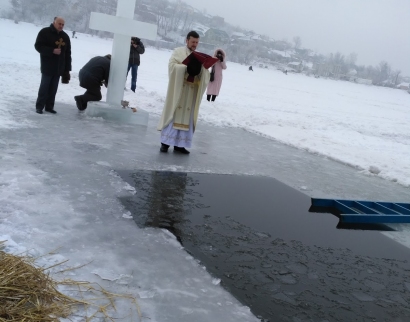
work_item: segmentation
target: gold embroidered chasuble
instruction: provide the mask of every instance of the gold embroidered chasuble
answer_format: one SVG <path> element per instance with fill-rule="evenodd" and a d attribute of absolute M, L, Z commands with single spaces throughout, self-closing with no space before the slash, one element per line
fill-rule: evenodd
<path fill-rule="evenodd" d="M 174 114 L 173 124 L 173 128 L 179 130 L 183 130 L 188 131 L 189 129 L 191 112 L 195 107 L 196 99 L 198 95 L 199 85 L 199 81 L 196 76 L 193 83 L 185 80 L 184 81 L 183 87 L 181 92 L 181 96 L 177 107 Z"/>
<path fill-rule="evenodd" d="M 179 47 L 174 50 L 169 62 L 169 80 L 166 99 L 161 117 L 157 129 L 162 131 L 172 120 L 174 129 L 189 131 L 190 116 L 193 111 L 193 129 L 195 130 L 200 104 L 210 78 L 210 72 L 202 66 L 201 72 L 195 79 L 193 83 L 186 81 L 188 75 L 186 71 L 186 65 L 182 64 L 182 61 L 192 52 L 186 47 Z"/>

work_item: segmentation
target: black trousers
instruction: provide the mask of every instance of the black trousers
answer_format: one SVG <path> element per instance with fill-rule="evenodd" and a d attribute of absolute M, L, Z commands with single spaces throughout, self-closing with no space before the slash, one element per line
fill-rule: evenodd
<path fill-rule="evenodd" d="M 49 75 L 42 74 L 41 82 L 38 93 L 38 97 L 36 103 L 36 109 L 41 111 L 45 108 L 46 110 L 50 110 L 54 109 L 55 99 L 58 87 L 60 76 L 58 75 L 49 76 Z"/>
<path fill-rule="evenodd" d="M 99 101 L 102 99 L 101 88 L 99 84 L 93 84 L 90 86 L 86 86 L 88 87 L 81 86 L 87 89 L 85 93 L 84 94 L 79 96 L 84 104 L 87 104 L 87 102 L 92 101 Z"/>
<path fill-rule="evenodd" d="M 89 73 L 82 70 L 80 70 L 79 77 L 80 82 L 80 86 L 86 89 L 86 92 L 82 95 L 78 96 L 82 102 L 84 106 L 85 107 L 86 107 L 88 102 L 91 101 L 99 101 L 102 99 L 101 88 L 101 82 L 98 81 L 94 76 Z"/>
<path fill-rule="evenodd" d="M 217 95 L 207 95 L 207 100 L 210 101 L 210 100 L 215 101 Z"/>

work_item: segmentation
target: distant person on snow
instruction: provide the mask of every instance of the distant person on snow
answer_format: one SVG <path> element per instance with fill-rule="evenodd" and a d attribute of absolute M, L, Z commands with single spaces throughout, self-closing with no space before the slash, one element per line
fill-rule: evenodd
<path fill-rule="evenodd" d="M 252 66 L 249 66 L 249 71 L 253 71 L 253 70 Z"/>
<path fill-rule="evenodd" d="M 83 67 L 79 72 L 79 76 L 80 86 L 88 90 L 83 95 L 75 96 L 76 105 L 79 110 L 86 110 L 88 101 L 99 101 L 102 99 L 101 88 L 102 85 L 108 86 L 111 58 L 109 54 L 105 56 L 98 56 L 93 58 L 83 66 Z"/>
<path fill-rule="evenodd" d="M 134 93 L 136 89 L 137 76 L 138 68 L 140 64 L 140 55 L 145 53 L 145 48 L 143 44 L 139 38 L 137 37 L 132 37 L 131 40 L 130 51 L 128 69 L 127 76 L 129 71 L 131 68 L 131 77 L 132 75 L 131 84 L 131 89 Z"/>
<path fill-rule="evenodd" d="M 55 17 L 53 23 L 48 27 L 41 29 L 34 44 L 35 49 L 40 53 L 41 73 L 42 75 L 36 103 L 36 113 L 43 114 L 43 109 L 48 112 L 56 115 L 56 111 L 54 110 L 55 98 L 57 92 L 60 76 L 62 76 L 62 84 L 68 84 L 70 79 L 71 63 L 71 45 L 69 37 L 63 30 L 65 22 L 63 18 L 59 17 Z"/>
<path fill-rule="evenodd" d="M 72 34 L 72 38 L 75 38 L 76 31 L 73 31 Z"/>
<path fill-rule="evenodd" d="M 209 84 L 208 82 L 207 93 L 207 100 L 213 102 L 219 94 L 222 83 L 223 77 L 223 70 L 227 69 L 226 62 L 226 56 L 225 52 L 221 49 L 216 49 L 214 55 L 214 57 L 218 58 L 220 60 L 216 62 L 212 68 L 211 75 L 213 74 L 213 77 L 212 75 Z"/>

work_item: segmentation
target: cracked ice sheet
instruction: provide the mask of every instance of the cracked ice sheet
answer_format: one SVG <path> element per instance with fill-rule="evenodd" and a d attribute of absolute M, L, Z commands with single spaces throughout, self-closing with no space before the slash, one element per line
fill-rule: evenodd
<path fill-rule="evenodd" d="M 193 321 L 223 320 L 228 321 L 256 321 L 247 308 L 241 305 L 219 286 L 214 285 L 213 279 L 199 263 L 186 253 L 173 236 L 166 231 L 149 229 L 141 230 L 131 220 L 118 217 L 124 210 L 108 195 L 115 195 L 119 187 L 123 186 L 123 194 L 133 194 L 129 187 L 108 170 L 103 181 L 104 188 L 93 187 L 92 176 L 83 175 L 84 181 L 90 183 L 79 186 L 77 191 L 72 191 L 72 181 L 68 179 L 65 185 L 41 171 L 20 164 L 18 173 L 5 167 L 0 175 L 0 202 L 3 206 L 0 211 L 0 232 L 8 231 L 8 235 L 0 234 L 0 240 L 7 240 L 5 250 L 10 253 L 20 254 L 26 251 L 30 256 L 38 257 L 50 252 L 54 253 L 41 258 L 37 264 L 44 267 L 67 261 L 51 270 L 56 279 L 66 277 L 76 280 L 98 283 L 112 292 L 130 294 L 137 297 L 143 316 L 149 317 L 151 321 Z M 132 309 L 132 305 L 124 300 L 116 305 L 120 317 Z M 56 272 L 72 267 L 84 265 L 86 266 L 60 274 Z M 104 198 L 111 199 L 104 204 Z"/>
<path fill-rule="evenodd" d="M 138 193 L 135 189 L 125 182 L 114 172 L 113 168 L 132 168 L 135 164 L 135 147 L 129 144 L 136 137 L 144 137 L 137 130 L 79 116 L 71 110 L 59 110 L 60 120 L 46 115 L 41 121 L 41 127 L 2 130 L 2 148 L 0 152 L 0 240 L 7 240 L 6 251 L 17 254 L 27 251 L 30 256 L 41 257 L 39 263 L 43 268 L 65 262 L 51 270 L 56 279 L 66 278 L 97 283 L 112 293 L 131 294 L 137 298 L 143 316 L 153 321 L 207 321 L 212 320 L 235 321 L 257 321 L 248 308 L 242 305 L 220 286 L 214 284 L 214 280 L 200 264 L 185 252 L 175 238 L 166 231 L 138 228 L 117 198 Z M 135 309 L 126 299 L 116 303 L 119 320 L 137 321 Z M 71 267 L 81 267 L 61 274 L 57 272 Z M 11 101 L 8 106 L 21 106 L 20 101 Z M 37 123 L 36 116 L 27 114 L 28 119 Z M 81 321 L 80 312 L 74 316 L 73 321 Z M 63 289 L 68 295 L 72 294 L 70 290 Z"/>

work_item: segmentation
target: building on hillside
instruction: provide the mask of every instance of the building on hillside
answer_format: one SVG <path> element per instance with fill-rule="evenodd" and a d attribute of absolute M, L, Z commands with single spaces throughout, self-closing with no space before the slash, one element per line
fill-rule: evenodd
<path fill-rule="evenodd" d="M 308 59 L 308 56 L 309 58 L 312 52 L 310 49 L 300 48 L 296 48 L 294 49 L 295 55 L 296 55 L 303 58 L 304 59 Z"/>
<path fill-rule="evenodd" d="M 317 76 L 328 77 L 339 79 L 341 75 L 341 65 L 335 65 L 328 63 L 314 63 L 313 68 L 314 71 Z"/>
<path fill-rule="evenodd" d="M 289 52 L 285 51 L 274 50 L 270 50 L 270 53 L 286 58 L 291 58 L 291 54 Z"/>
<path fill-rule="evenodd" d="M 290 49 L 291 48 L 290 44 L 285 41 L 275 41 L 273 44 L 273 48 L 280 51 L 285 51 Z"/>
<path fill-rule="evenodd" d="M 330 77 L 337 79 L 339 79 L 342 71 L 340 70 L 342 70 L 342 66 L 340 65 L 332 65 L 333 69 L 332 67 L 331 75 Z"/>
<path fill-rule="evenodd" d="M 275 40 L 271 38 L 267 38 L 266 42 L 266 46 L 270 49 L 274 49 L 274 46 Z"/>
<path fill-rule="evenodd" d="M 217 45 L 209 43 L 202 41 L 201 40 L 198 46 L 198 50 L 202 52 L 206 53 L 212 56 L 213 56 L 214 52 L 217 47 Z"/>
<path fill-rule="evenodd" d="M 249 45 L 254 42 L 253 41 L 250 36 L 243 36 L 245 37 L 240 37 L 233 39 L 232 38 L 232 43 L 234 44 L 238 44 Z"/>
<path fill-rule="evenodd" d="M 223 27 L 225 23 L 224 18 L 219 16 L 213 16 L 211 20 L 211 22 L 210 22 L 212 27 Z"/>
<path fill-rule="evenodd" d="M 247 36 L 243 33 L 239 32 L 233 32 L 231 35 L 231 39 L 234 40 L 240 38 L 244 38 Z"/>
<path fill-rule="evenodd" d="M 219 45 L 230 43 L 230 38 L 228 34 L 225 31 L 213 28 L 209 28 L 205 33 L 205 36 L 203 37 L 203 41 L 210 44 Z"/>
<path fill-rule="evenodd" d="M 193 30 L 195 30 L 200 36 L 202 42 L 202 38 L 205 37 L 205 34 L 209 29 L 210 28 L 202 24 L 198 23 L 193 23 L 190 30 L 189 29 L 188 31 Z M 185 30 L 181 33 L 186 37 L 187 31 L 187 30 Z"/>
<path fill-rule="evenodd" d="M 371 79 L 367 79 L 355 77 L 352 77 L 350 80 L 350 81 L 360 84 L 372 85 L 372 81 Z"/>
<path fill-rule="evenodd" d="M 410 88 L 410 84 L 408 83 L 402 82 L 404 83 L 401 83 L 398 85 L 397 86 L 398 89 L 407 90 L 409 90 Z"/>
<path fill-rule="evenodd" d="M 313 62 L 307 61 L 308 62 L 304 61 L 303 62 L 303 70 L 302 68 L 303 73 L 304 73 L 308 75 L 311 75 L 309 74 L 313 73 L 313 64 L 314 66 Z"/>
<path fill-rule="evenodd" d="M 345 74 L 348 76 L 353 77 L 351 76 L 355 76 L 357 75 L 357 71 L 355 69 L 351 69 Z"/>
<path fill-rule="evenodd" d="M 289 62 L 287 65 L 288 67 L 292 69 L 296 72 L 301 72 L 303 69 L 303 63 L 301 62 Z"/>
<path fill-rule="evenodd" d="M 268 42 L 260 35 L 254 34 L 256 35 L 252 35 L 251 38 L 254 41 L 260 43 L 266 44 Z"/>

